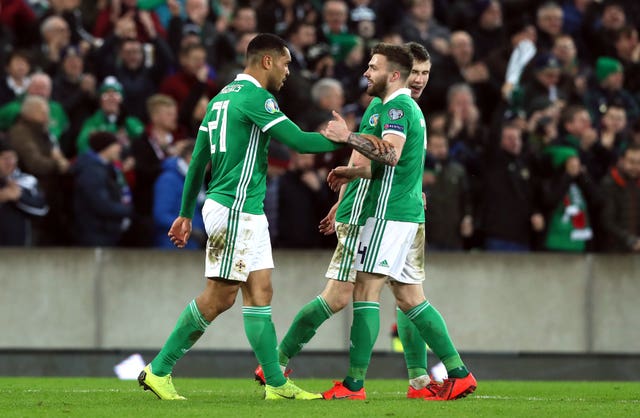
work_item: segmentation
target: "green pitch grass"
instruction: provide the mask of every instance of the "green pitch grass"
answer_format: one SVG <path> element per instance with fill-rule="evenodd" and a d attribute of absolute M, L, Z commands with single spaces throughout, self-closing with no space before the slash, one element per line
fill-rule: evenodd
<path fill-rule="evenodd" d="M 602 382 L 527 382 L 479 381 L 479 389 L 466 399 L 448 402 L 431 402 L 405 399 L 407 380 L 368 380 L 366 386 L 368 397 L 367 401 L 263 401 L 263 389 L 250 379 L 190 379 L 177 377 L 174 382 L 179 393 L 187 397 L 187 401 L 159 401 L 151 392 L 143 392 L 136 382 L 105 378 L 0 378 L 0 416 L 5 417 L 205 417 L 324 417 L 439 417 L 640 417 L 640 383 Z M 332 382 L 325 380 L 300 379 L 295 382 L 305 389 L 319 392 L 329 388 Z"/>

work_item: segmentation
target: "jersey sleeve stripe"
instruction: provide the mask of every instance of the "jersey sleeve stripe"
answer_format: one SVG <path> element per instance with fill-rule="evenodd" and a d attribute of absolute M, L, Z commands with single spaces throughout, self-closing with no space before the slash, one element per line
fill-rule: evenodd
<path fill-rule="evenodd" d="M 406 134 L 395 130 L 384 130 L 381 135 L 382 137 L 386 134 L 389 133 L 402 137 L 402 138 L 406 139 Z"/>
<path fill-rule="evenodd" d="M 203 126 L 200 126 L 199 129 L 201 131 L 208 132 L 208 131 L 207 127 Z"/>
<path fill-rule="evenodd" d="M 289 118 L 285 115 L 282 116 L 270 122 L 261 129 L 263 133 L 264 132 L 265 132 L 275 125 Z"/>

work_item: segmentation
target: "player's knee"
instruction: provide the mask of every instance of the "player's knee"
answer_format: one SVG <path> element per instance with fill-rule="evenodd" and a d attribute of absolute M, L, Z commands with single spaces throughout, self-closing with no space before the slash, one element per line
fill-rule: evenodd
<path fill-rule="evenodd" d="M 337 313 L 346 307 L 350 302 L 352 298 L 352 293 L 343 291 L 344 292 L 333 292 L 325 296 L 325 300 L 329 306 L 333 313 Z"/>

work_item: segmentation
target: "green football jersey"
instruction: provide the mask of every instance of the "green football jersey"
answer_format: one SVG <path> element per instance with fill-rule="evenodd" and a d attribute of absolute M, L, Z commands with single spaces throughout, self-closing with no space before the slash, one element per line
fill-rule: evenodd
<path fill-rule="evenodd" d="M 356 179 L 347 184 L 344 194 L 336 212 L 336 221 L 341 223 L 356 224 L 363 225 L 365 221 L 360 219 L 362 208 L 369 187 L 370 179 Z M 374 97 L 368 106 L 364 113 L 361 121 L 359 133 L 372 134 L 379 137 L 381 132 L 378 124 L 382 102 L 380 98 Z"/>
<path fill-rule="evenodd" d="M 395 168 L 375 161 L 371 161 L 371 182 L 362 216 L 366 218 L 371 217 L 388 220 L 407 222 L 423 223 L 425 218 L 422 197 L 422 180 L 427 141 L 426 121 L 419 107 L 411 97 L 409 88 L 402 88 L 395 92 L 384 102 L 380 111 L 379 123 L 382 137 L 389 132 L 405 138 L 405 143 L 399 160 Z"/>
<path fill-rule="evenodd" d="M 252 77 L 246 74 L 239 74 L 235 80 L 223 88 L 208 104 L 207 112 L 199 129 L 189 174 L 202 172 L 207 162 L 211 162 L 211 179 L 208 185 L 207 197 L 233 210 L 253 214 L 264 214 L 263 203 L 266 191 L 267 154 L 270 135 L 265 132 L 275 125 L 288 119 L 281 111 L 273 95 L 265 89 Z M 195 198 L 192 183 L 197 183 L 197 173 L 192 176 L 187 176 L 180 215 L 191 218 L 194 210 Z"/>

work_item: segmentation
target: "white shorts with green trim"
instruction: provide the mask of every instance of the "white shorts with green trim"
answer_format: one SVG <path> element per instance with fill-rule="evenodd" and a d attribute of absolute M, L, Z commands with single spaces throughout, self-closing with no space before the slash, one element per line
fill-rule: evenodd
<path fill-rule="evenodd" d="M 372 218 L 368 218 L 362 230 L 356 251 L 355 267 L 357 271 L 387 275 L 390 279 L 407 284 L 419 284 L 423 282 L 425 277 L 424 264 L 425 239 L 424 224 L 394 221 Z"/>
<path fill-rule="evenodd" d="M 326 278 L 340 281 L 355 282 L 356 276 L 356 271 L 354 267 L 355 251 L 359 238 L 361 227 L 357 225 L 335 222 L 336 237 L 338 242 L 331 261 L 325 276 Z"/>
<path fill-rule="evenodd" d="M 205 271 L 205 277 L 212 278 L 216 277 L 230 280 L 246 282 L 249 272 L 274 268 L 267 219 L 265 215 L 253 215 L 232 210 L 211 199 L 206 199 L 202 211 L 205 227 L 208 237 L 206 248 Z"/>

